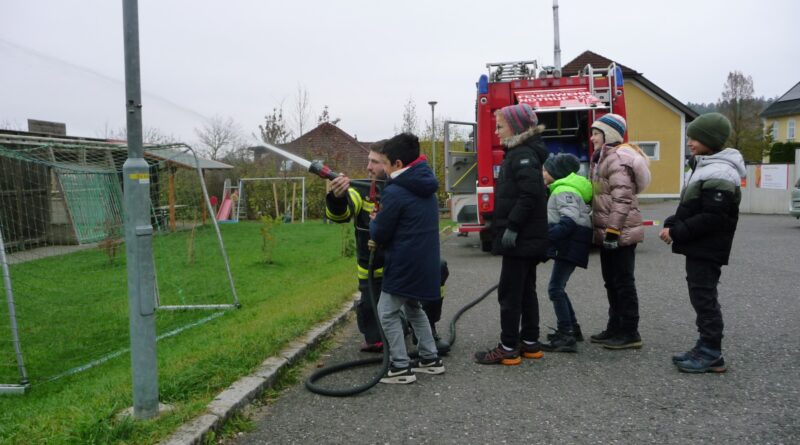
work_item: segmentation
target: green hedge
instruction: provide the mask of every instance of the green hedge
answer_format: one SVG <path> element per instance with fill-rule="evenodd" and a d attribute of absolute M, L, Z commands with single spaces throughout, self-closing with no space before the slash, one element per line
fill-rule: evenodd
<path fill-rule="evenodd" d="M 796 159 L 795 158 L 796 149 L 800 147 L 800 143 L 796 142 L 779 142 L 772 144 L 770 152 L 770 163 L 777 163 L 781 164 L 788 163 L 795 163 Z"/>

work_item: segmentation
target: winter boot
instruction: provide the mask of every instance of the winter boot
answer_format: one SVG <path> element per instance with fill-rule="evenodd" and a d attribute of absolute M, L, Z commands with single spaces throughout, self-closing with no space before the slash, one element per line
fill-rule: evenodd
<path fill-rule="evenodd" d="M 604 344 L 613 338 L 617 334 L 613 331 L 605 330 L 601 332 L 590 336 L 590 342 L 600 344 Z"/>
<path fill-rule="evenodd" d="M 549 343 L 545 343 L 541 345 L 541 350 L 548 352 L 577 352 L 576 339 L 574 333 L 569 331 L 565 331 L 557 330 L 552 337 L 548 336 Z"/>
<path fill-rule="evenodd" d="M 601 345 L 607 349 L 619 350 L 624 349 L 637 349 L 642 347 L 642 341 L 638 332 L 632 332 L 634 333 L 618 334 L 607 340 Z"/>
<path fill-rule="evenodd" d="M 713 350 L 707 347 L 701 346 L 695 351 L 691 352 L 686 360 L 678 361 L 675 364 L 679 371 L 689 373 L 705 373 L 707 372 L 722 373 L 726 371 L 726 366 L 720 350 Z"/>

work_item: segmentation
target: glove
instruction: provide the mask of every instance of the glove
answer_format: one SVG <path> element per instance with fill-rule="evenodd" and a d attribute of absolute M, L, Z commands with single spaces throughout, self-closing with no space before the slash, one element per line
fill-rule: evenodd
<path fill-rule="evenodd" d="M 604 238 L 602 247 L 605 249 L 612 250 L 619 248 L 619 234 L 613 232 L 607 231 Z"/>
<path fill-rule="evenodd" d="M 501 240 L 501 243 L 504 248 L 510 249 L 516 247 L 516 241 L 518 233 L 512 230 L 507 228 L 505 230 Z"/>

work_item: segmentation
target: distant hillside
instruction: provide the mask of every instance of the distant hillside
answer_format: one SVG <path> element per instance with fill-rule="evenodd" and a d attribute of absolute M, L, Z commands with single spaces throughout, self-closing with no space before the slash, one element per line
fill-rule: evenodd
<path fill-rule="evenodd" d="M 686 105 L 695 111 L 699 114 L 702 114 L 711 112 L 715 112 L 719 110 L 719 102 L 709 103 L 698 103 L 688 102 Z M 759 106 L 759 112 L 764 110 L 769 105 L 777 100 L 777 97 L 771 98 L 758 97 L 753 99 Z"/>

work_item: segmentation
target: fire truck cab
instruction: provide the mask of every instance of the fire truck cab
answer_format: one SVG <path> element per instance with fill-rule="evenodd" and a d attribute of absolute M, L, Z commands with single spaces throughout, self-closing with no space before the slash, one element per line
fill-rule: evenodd
<path fill-rule="evenodd" d="M 495 133 L 495 111 L 509 105 L 527 102 L 536 113 L 540 124 L 545 126 L 543 137 L 550 153 L 572 153 L 582 161 L 581 174 L 588 175 L 588 166 L 593 150 L 590 140 L 590 124 L 605 113 L 614 113 L 626 117 L 622 70 L 615 64 L 600 69 L 588 65 L 575 75 L 564 76 L 554 67 L 539 68 L 535 61 L 487 63 L 488 74 L 481 75 L 477 83 L 476 122 L 446 121 L 444 127 L 445 161 L 446 170 L 445 177 L 446 189 L 450 196 L 451 215 L 461 233 L 479 232 L 483 251 L 489 251 L 493 240 L 492 217 L 494 206 L 494 186 L 505 152 Z"/>

